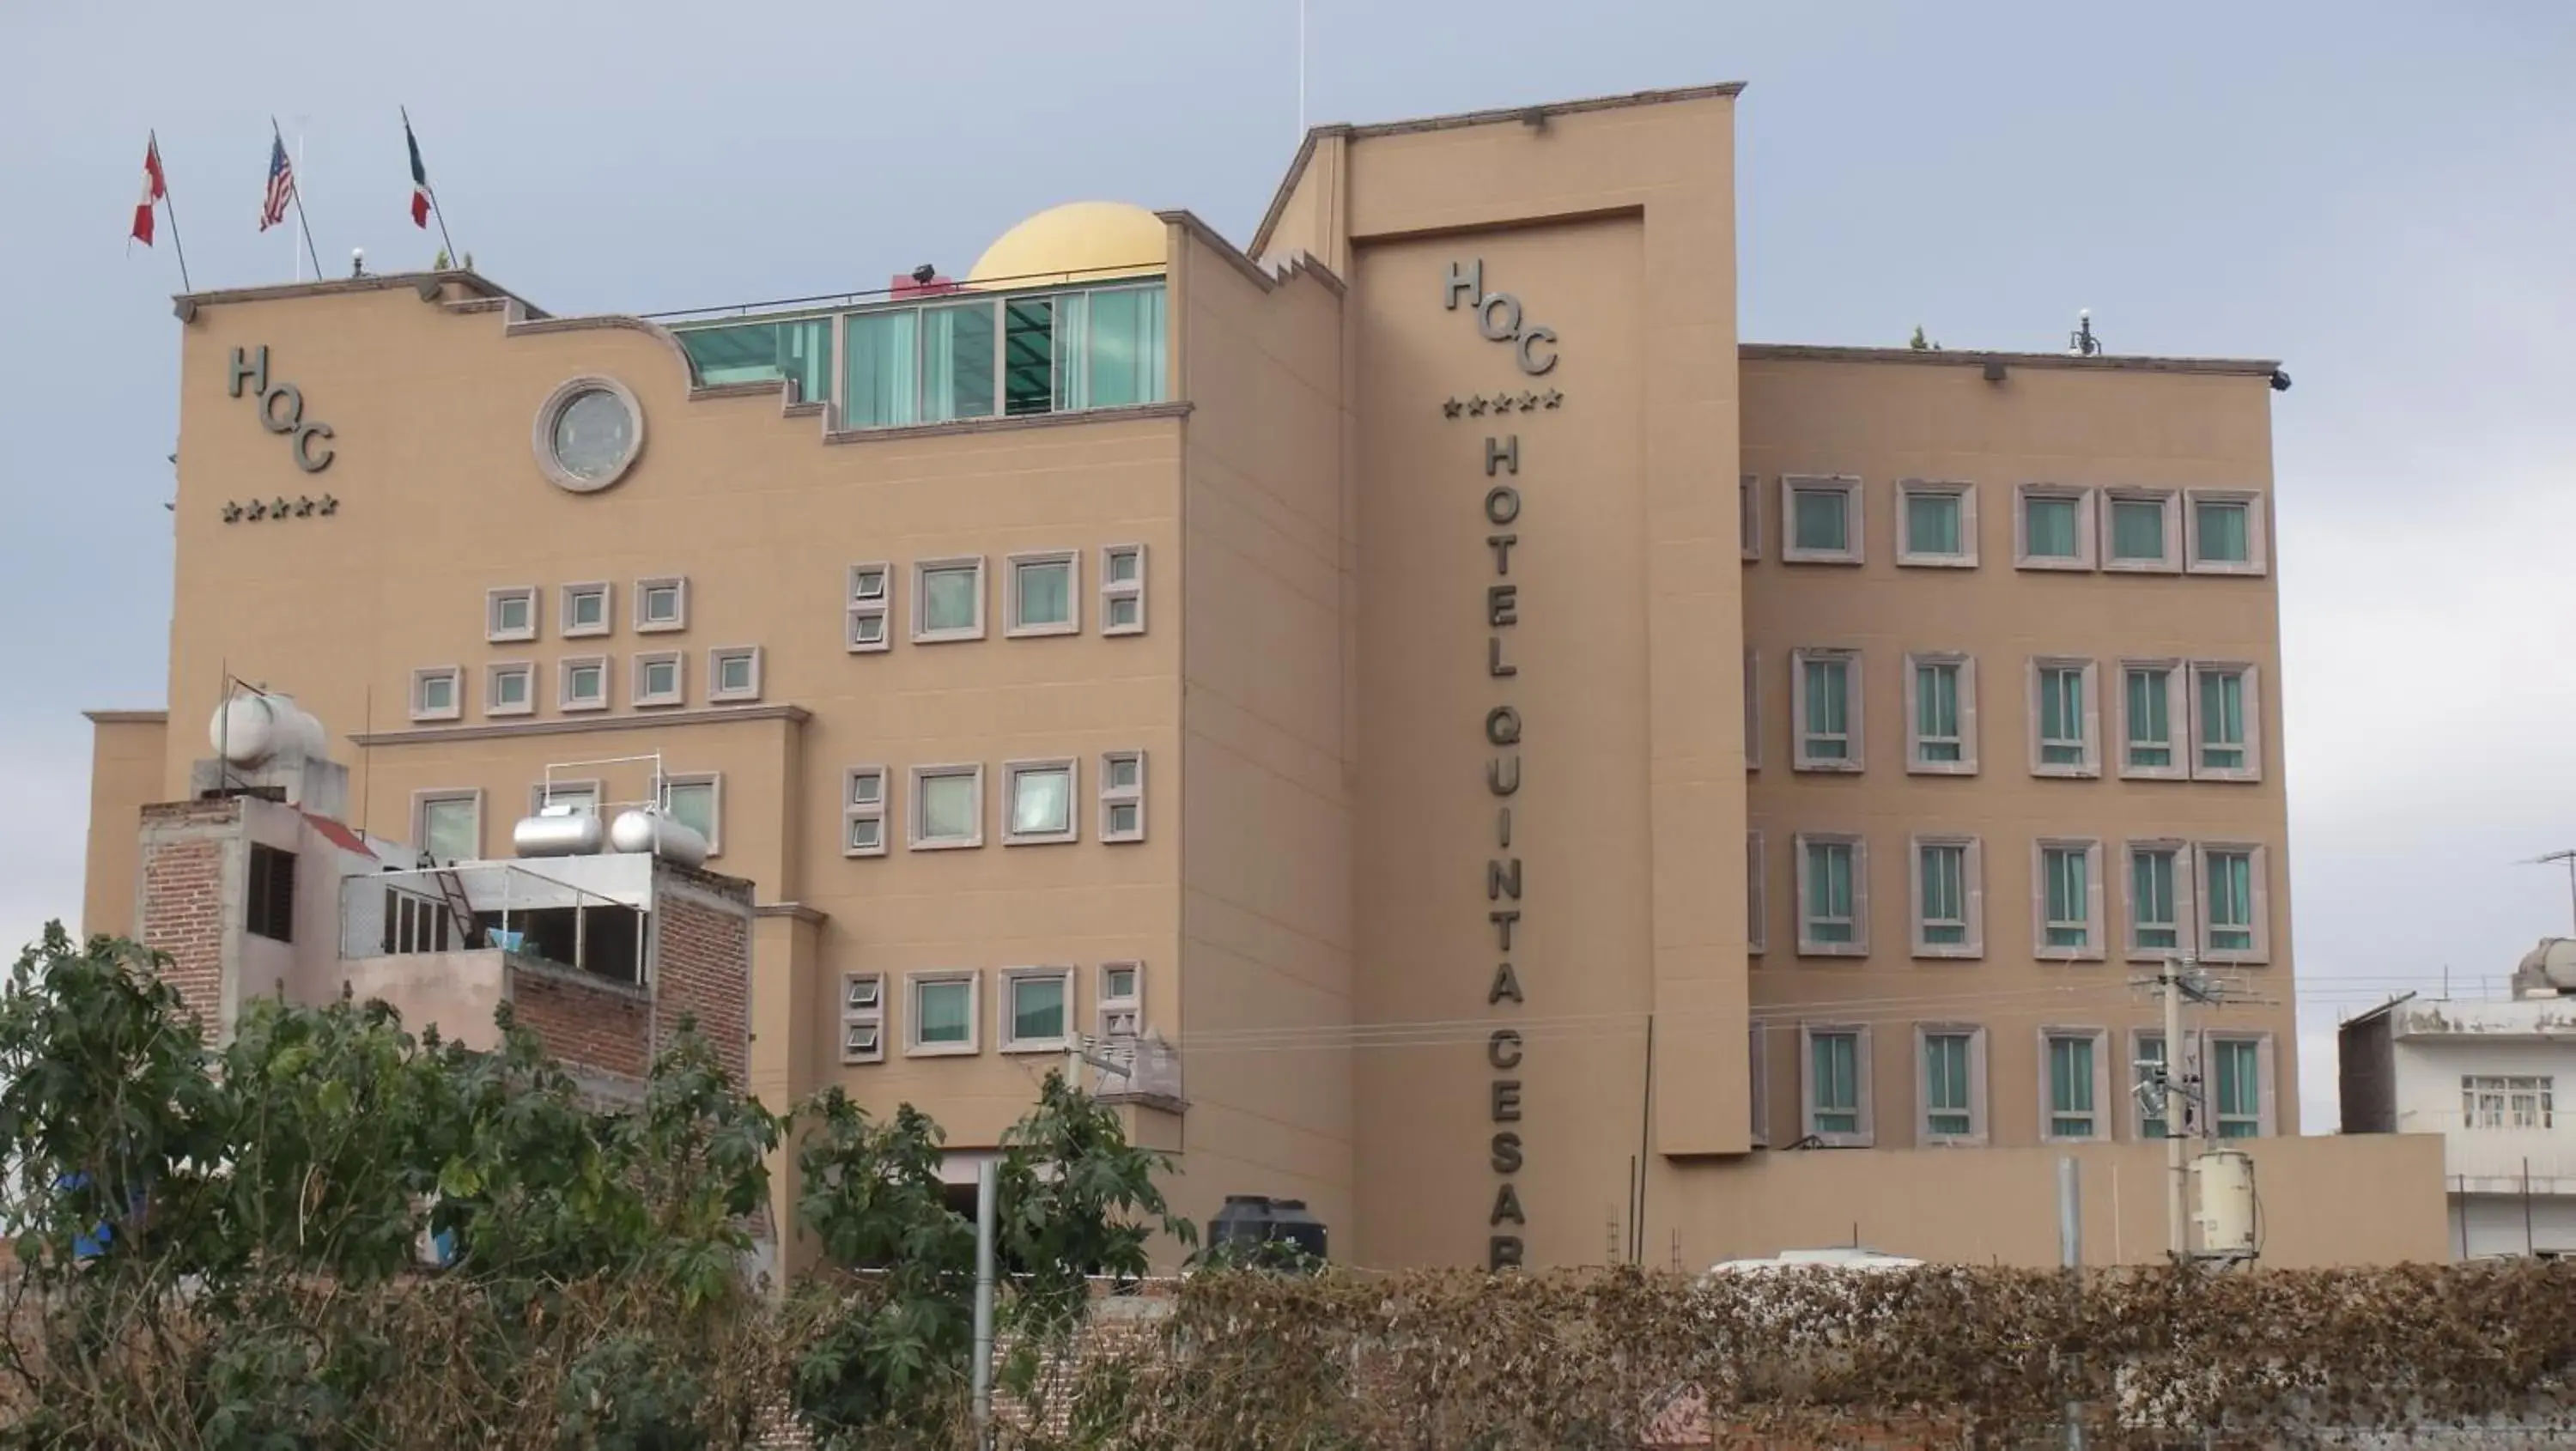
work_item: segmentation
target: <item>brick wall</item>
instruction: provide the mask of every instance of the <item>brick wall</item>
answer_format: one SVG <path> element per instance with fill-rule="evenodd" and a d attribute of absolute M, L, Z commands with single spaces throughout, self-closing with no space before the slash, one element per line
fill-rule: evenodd
<path fill-rule="evenodd" d="M 650 1066 L 647 1047 L 649 1003 L 638 989 L 604 981 L 587 981 L 573 973 L 515 964 L 510 971 L 507 993 L 518 1022 L 538 1033 L 548 1053 L 569 1068 L 641 1081 Z"/>
<path fill-rule="evenodd" d="M 666 1041 L 684 1015 L 693 1017 L 738 1089 L 746 1086 L 748 1074 L 749 1004 L 753 917 L 749 882 L 665 865 L 657 872 L 655 900 L 657 1026 Z"/>
<path fill-rule="evenodd" d="M 178 990 L 187 1009 L 211 1032 L 221 1027 L 227 910 L 232 894 L 224 873 L 230 846 L 240 838 L 242 809 L 238 800 L 154 804 L 143 809 L 139 911 L 142 945 L 169 958 L 161 975 Z"/>

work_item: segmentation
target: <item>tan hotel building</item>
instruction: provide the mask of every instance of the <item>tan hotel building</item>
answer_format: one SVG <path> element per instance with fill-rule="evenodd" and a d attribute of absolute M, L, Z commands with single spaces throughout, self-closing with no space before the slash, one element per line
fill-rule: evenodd
<path fill-rule="evenodd" d="M 445 861 L 503 858 L 547 783 L 586 808 L 660 795 L 754 896 L 742 1048 L 753 1088 L 777 1103 L 838 1083 L 869 1105 L 922 1104 L 970 1159 L 1076 1048 L 1142 1140 L 1178 1153 L 1180 1207 L 1203 1220 L 1228 1193 L 1303 1198 L 1356 1264 L 1667 1262 L 1860 1238 L 1911 1252 L 2051 1260 L 2057 1145 L 2115 1169 L 2094 1242 L 2134 1260 L 2162 1250 L 2161 1145 L 2129 1085 L 2158 1017 L 2131 977 L 2178 951 L 2233 970 L 2245 1001 L 2192 1018 L 2213 1128 L 2230 1137 L 2297 1133 L 2267 362 L 1776 346 L 1738 339 L 1732 85 L 1311 133 L 1247 248 L 1185 213 L 1092 203 L 1039 212 L 965 273 L 809 306 L 666 321 L 551 315 L 473 273 L 371 277 L 183 297 L 176 591 L 166 712 L 99 712 L 87 926 L 122 932 L 150 912 L 137 813 L 187 796 L 228 676 L 287 693 L 328 726 L 358 833 Z M 2403 1227 L 2361 1239 L 2343 1220 L 2405 1144 L 2258 1146 L 2279 1259 L 2389 1255 L 2442 1240 L 2438 1167 Z"/>

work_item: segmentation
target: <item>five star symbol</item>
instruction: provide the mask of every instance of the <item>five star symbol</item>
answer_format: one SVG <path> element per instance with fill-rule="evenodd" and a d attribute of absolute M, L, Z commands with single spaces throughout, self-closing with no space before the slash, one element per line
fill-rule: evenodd
<path fill-rule="evenodd" d="M 279 519 L 334 515 L 340 502 L 334 495 L 326 494 L 319 497 L 299 496 L 292 501 L 281 495 L 273 500 L 225 501 L 220 507 L 220 519 L 227 524 L 248 520 Z"/>
<path fill-rule="evenodd" d="M 1443 400 L 1440 406 L 1444 417 L 1454 419 L 1462 415 L 1480 417 L 1490 411 L 1498 415 L 1514 411 L 1529 412 L 1541 409 L 1553 410 L 1560 407 L 1566 395 L 1552 387 L 1543 394 L 1526 390 L 1517 393 L 1503 392 L 1491 396 L 1474 394 L 1463 400 L 1453 395 Z"/>

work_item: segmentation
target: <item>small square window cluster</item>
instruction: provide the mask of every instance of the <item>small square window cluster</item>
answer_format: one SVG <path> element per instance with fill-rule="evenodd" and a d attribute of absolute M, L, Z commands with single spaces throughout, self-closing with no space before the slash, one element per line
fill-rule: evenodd
<path fill-rule="evenodd" d="M 911 641 L 919 645 L 985 640 L 992 631 L 987 609 L 998 608 L 1001 635 L 1006 638 L 1073 636 L 1084 633 L 1085 550 L 1053 549 L 1006 554 L 994 562 L 981 555 L 921 558 L 901 567 L 883 560 L 849 565 L 845 601 L 845 643 L 850 654 L 883 653 L 894 644 L 896 596 L 901 593 Z M 1146 547 L 1140 543 L 1102 545 L 1092 557 L 1097 575 L 1095 608 L 1099 634 L 1109 637 L 1136 636 L 1146 633 Z"/>
<path fill-rule="evenodd" d="M 899 768 L 882 764 L 853 765 L 843 770 L 843 855 L 854 858 L 885 856 L 898 835 L 912 852 L 974 849 L 987 845 L 988 833 L 1006 847 L 1070 844 L 1083 839 L 1086 809 L 1082 801 L 1084 758 L 1067 756 L 1006 761 L 989 771 L 983 763 L 931 763 Z M 1112 749 L 1093 758 L 1097 840 L 1114 844 L 1142 842 L 1146 835 L 1146 752 Z M 988 778 L 994 783 L 995 806 L 988 823 L 986 793 Z"/>
<path fill-rule="evenodd" d="M 1088 974 L 1072 963 L 1001 967 L 996 969 L 940 968 L 899 972 L 867 971 L 841 974 L 843 1065 L 879 1064 L 887 1058 L 891 1039 L 906 1058 L 976 1056 L 989 1044 L 1001 1054 L 1061 1054 L 1080 1044 L 1098 1045 L 1112 1063 L 1146 1035 L 1144 962 L 1128 959 L 1097 962 Z M 1087 1024 L 1079 1016 L 1079 981 L 1090 977 L 1092 1014 Z M 983 1004 L 989 998 L 993 1009 L 988 1033 Z"/>
<path fill-rule="evenodd" d="M 2256 490 L 2030 482 L 2017 485 L 2010 496 L 2013 564 L 2018 570 L 2258 576 L 2267 572 L 2266 497 Z M 1776 490 L 1779 560 L 1786 564 L 1859 566 L 1868 562 L 1870 494 L 1859 475 L 1783 474 Z M 1895 541 L 1894 564 L 1904 568 L 1975 570 L 1981 564 L 1979 486 L 1969 481 L 1910 477 L 1895 481 L 1886 527 Z M 1765 489 L 1760 475 L 1739 476 L 1739 533 L 1743 560 L 1763 558 Z"/>
<path fill-rule="evenodd" d="M 529 659 L 496 659 L 481 666 L 481 710 L 485 719 L 501 720 L 538 715 L 550 694 L 554 711 L 569 715 L 605 712 L 618 702 L 618 661 L 603 649 L 598 652 L 563 655 L 549 664 Z M 638 710 L 677 707 L 690 703 L 691 652 L 677 647 L 634 652 L 624 662 L 624 703 Z M 628 629 L 636 635 L 680 635 L 690 629 L 690 581 L 683 575 L 637 578 L 626 588 Z M 606 581 L 583 581 L 556 586 L 555 636 L 568 641 L 604 639 L 616 633 L 618 587 Z M 763 648 L 747 644 L 715 646 L 705 651 L 703 699 L 708 704 L 756 704 L 763 696 Z M 543 637 L 545 587 L 519 584 L 486 590 L 485 637 L 492 644 L 534 643 Z M 467 666 L 450 665 L 414 670 L 409 693 L 409 719 L 426 725 L 463 720 L 472 680 Z"/>

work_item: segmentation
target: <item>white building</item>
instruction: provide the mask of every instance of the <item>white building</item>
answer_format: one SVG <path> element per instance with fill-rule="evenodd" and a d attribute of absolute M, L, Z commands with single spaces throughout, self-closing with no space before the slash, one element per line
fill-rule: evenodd
<path fill-rule="evenodd" d="M 2401 997 L 2346 1022 L 2338 1029 L 2341 1117 L 2343 1133 L 2437 1133 L 2443 1136 L 2454 1258 L 2576 1255 L 2576 1126 L 2555 1102 L 2558 1083 L 2576 1080 L 2576 940 L 2546 939 L 2522 961 L 2508 1000 L 2468 1002 Z"/>

